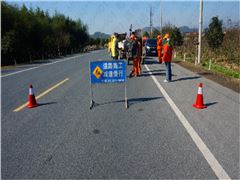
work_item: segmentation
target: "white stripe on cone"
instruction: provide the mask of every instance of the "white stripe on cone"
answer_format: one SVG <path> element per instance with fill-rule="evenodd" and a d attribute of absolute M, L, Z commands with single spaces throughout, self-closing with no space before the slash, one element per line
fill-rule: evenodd
<path fill-rule="evenodd" d="M 201 94 L 202 96 L 203 92 L 201 87 L 200 86 L 198 89 L 198 94 Z"/>
<path fill-rule="evenodd" d="M 32 88 L 29 88 L 29 95 L 34 95 L 34 93 Z"/>

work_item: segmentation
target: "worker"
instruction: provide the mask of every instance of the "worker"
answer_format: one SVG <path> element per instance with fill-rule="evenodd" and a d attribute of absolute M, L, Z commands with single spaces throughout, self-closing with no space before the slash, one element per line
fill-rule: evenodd
<path fill-rule="evenodd" d="M 113 38 L 113 34 L 108 40 L 108 52 L 111 56 L 111 49 Z"/>
<path fill-rule="evenodd" d="M 138 74 L 137 72 L 138 76 L 139 76 L 141 72 L 141 59 L 142 61 L 141 57 L 141 53 L 142 49 L 141 51 L 141 45 L 140 40 L 139 42 L 137 38 L 136 35 L 134 39 L 137 43 L 138 47 L 138 54 L 137 58 L 138 68 L 137 67 Z"/>
<path fill-rule="evenodd" d="M 131 51 L 133 60 L 133 69 L 129 76 L 131 78 L 133 75 L 134 73 L 134 77 L 137 77 L 139 74 L 139 66 L 138 57 L 139 55 L 138 48 L 139 50 L 138 45 L 137 38 L 134 38 L 136 37 L 132 34 L 130 37 L 131 43 L 132 43 L 132 47 Z"/>
<path fill-rule="evenodd" d="M 117 49 L 118 43 L 117 38 L 117 34 L 115 33 L 113 37 L 112 43 L 111 46 L 111 55 L 113 59 L 118 59 L 118 47 Z"/>
<path fill-rule="evenodd" d="M 162 39 L 160 35 L 158 35 L 157 38 L 157 50 L 159 63 L 162 63 Z"/>
<path fill-rule="evenodd" d="M 165 78 L 164 82 L 170 82 L 172 79 L 171 65 L 172 57 L 172 49 L 173 51 L 172 45 L 171 43 L 169 34 L 166 34 L 163 39 L 163 50 L 162 63 L 165 63 L 166 69 L 166 80 Z"/>

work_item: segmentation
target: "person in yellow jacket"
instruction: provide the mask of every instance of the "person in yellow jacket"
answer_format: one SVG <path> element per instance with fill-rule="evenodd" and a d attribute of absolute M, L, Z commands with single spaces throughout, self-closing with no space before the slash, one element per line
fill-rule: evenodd
<path fill-rule="evenodd" d="M 112 43 L 111 46 L 111 55 L 113 59 L 118 59 L 118 46 L 117 48 L 118 44 L 117 36 L 116 33 L 113 37 Z"/>
<path fill-rule="evenodd" d="M 108 47 L 108 52 L 111 56 L 111 48 L 113 39 L 113 35 L 109 38 Z"/>

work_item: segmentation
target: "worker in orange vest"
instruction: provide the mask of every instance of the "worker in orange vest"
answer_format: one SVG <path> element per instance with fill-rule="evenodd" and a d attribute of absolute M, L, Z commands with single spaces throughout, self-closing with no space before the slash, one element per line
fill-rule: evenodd
<path fill-rule="evenodd" d="M 136 42 L 137 40 L 138 46 L 138 67 L 137 72 L 138 70 L 138 77 L 140 75 L 141 71 L 141 45 L 140 40 L 139 42 L 136 36 L 135 37 Z"/>
<path fill-rule="evenodd" d="M 171 65 L 172 57 L 172 52 L 173 48 L 171 43 L 169 34 L 166 34 L 163 39 L 163 50 L 162 63 L 165 63 L 166 69 L 166 80 L 165 78 L 164 82 L 170 82 L 172 79 Z"/>
<path fill-rule="evenodd" d="M 159 63 L 162 63 L 162 39 L 160 35 L 158 35 L 157 38 L 157 50 Z"/>
<path fill-rule="evenodd" d="M 132 77 L 134 73 L 134 77 L 135 77 L 139 76 L 139 63 L 138 61 L 139 57 L 138 59 L 139 54 L 139 50 L 137 38 L 132 34 L 130 37 L 131 43 L 132 43 L 132 47 L 131 51 L 133 60 L 133 68 L 132 72 L 131 72 L 129 77 Z"/>

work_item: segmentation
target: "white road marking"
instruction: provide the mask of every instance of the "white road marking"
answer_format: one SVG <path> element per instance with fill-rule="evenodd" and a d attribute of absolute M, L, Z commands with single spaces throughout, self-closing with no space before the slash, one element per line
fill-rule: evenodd
<path fill-rule="evenodd" d="M 88 54 L 82 54 L 77 56 L 67 58 L 62 60 L 59 60 L 54 62 L 41 65 L 38 65 L 40 66 L 30 68 L 15 72 L 4 75 L 1 76 L 1 78 L 17 74 L 27 71 L 28 71 L 39 68 L 45 66 L 51 65 L 57 63 L 63 62 L 71 59 L 77 58 Z"/>
<path fill-rule="evenodd" d="M 146 64 L 145 66 L 158 88 L 161 92 L 167 101 L 170 105 L 173 110 L 185 128 L 196 145 L 216 175 L 219 179 L 231 179 L 229 176 L 209 149 L 206 145 L 201 138 L 190 124 L 183 114 L 175 104 L 161 85 L 157 80 L 150 70 Z"/>
<path fill-rule="evenodd" d="M 51 65 L 57 63 L 64 62 L 64 61 L 76 58 L 90 54 L 90 53 L 93 54 L 103 51 L 104 51 L 104 49 L 102 50 L 92 51 L 88 53 L 79 55 L 77 56 L 71 57 L 61 60 L 56 61 L 54 62 L 41 65 L 38 65 L 40 66 L 30 68 L 15 72 L 4 75 L 1 76 L 1 78 L 17 74 L 27 71 L 39 68 L 45 66 Z"/>

